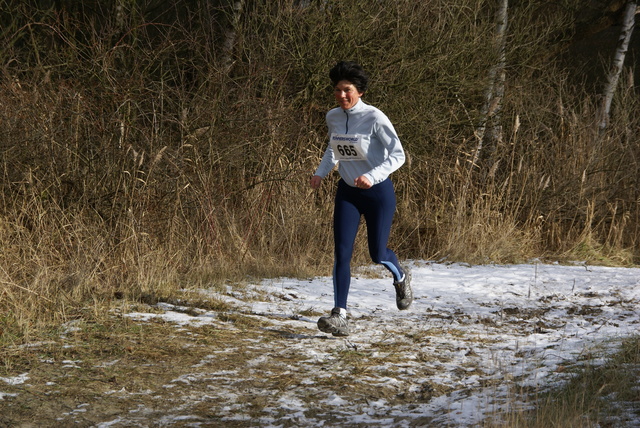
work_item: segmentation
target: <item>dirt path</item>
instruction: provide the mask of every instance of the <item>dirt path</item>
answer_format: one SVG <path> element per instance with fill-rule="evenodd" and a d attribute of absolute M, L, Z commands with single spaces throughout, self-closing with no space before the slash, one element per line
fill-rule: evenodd
<path fill-rule="evenodd" d="M 411 311 L 396 311 L 387 281 L 362 277 L 354 281 L 355 292 L 351 311 L 354 333 L 344 340 L 328 336 L 317 331 L 315 321 L 323 312 L 316 308 L 325 306 L 330 279 L 302 282 L 284 279 L 207 297 L 219 307 L 199 305 L 177 306 L 165 304 L 131 306 L 101 323 L 73 322 L 47 340 L 2 351 L 3 370 L 0 374 L 0 427 L 116 427 L 351 426 L 355 427 L 472 426 L 520 406 L 516 392 L 536 388 L 537 382 L 560 380 L 571 364 L 578 364 L 592 350 L 585 347 L 623 332 L 638 331 L 638 291 L 620 286 L 630 280 L 602 272 L 607 281 L 591 275 L 589 282 L 566 279 L 538 272 L 539 286 L 530 296 L 515 272 L 465 270 L 461 273 L 427 267 L 414 272 L 416 301 Z"/>

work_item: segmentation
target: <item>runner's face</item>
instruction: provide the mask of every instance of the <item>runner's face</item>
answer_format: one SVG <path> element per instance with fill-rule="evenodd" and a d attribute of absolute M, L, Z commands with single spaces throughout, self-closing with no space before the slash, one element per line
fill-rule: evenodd
<path fill-rule="evenodd" d="M 346 80 L 341 80 L 334 88 L 334 94 L 337 102 L 340 107 L 345 110 L 350 109 L 356 105 L 363 93 L 358 91 L 356 87 L 350 82 Z"/>

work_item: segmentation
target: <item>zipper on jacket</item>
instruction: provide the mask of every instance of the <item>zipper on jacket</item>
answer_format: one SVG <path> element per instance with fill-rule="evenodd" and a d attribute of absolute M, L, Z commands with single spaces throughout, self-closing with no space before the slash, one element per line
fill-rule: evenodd
<path fill-rule="evenodd" d="M 346 116 L 346 130 L 345 134 L 348 134 L 349 130 L 348 121 L 349 123 L 349 116 L 347 111 L 344 111 L 344 112 Z"/>

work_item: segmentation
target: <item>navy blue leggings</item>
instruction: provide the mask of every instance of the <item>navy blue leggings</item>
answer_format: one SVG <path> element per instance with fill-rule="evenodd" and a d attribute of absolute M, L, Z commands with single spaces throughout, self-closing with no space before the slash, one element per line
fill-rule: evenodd
<path fill-rule="evenodd" d="M 396 207 L 396 200 L 393 185 L 390 179 L 386 180 L 368 189 L 361 189 L 349 186 L 343 180 L 339 181 L 335 199 L 334 220 L 334 231 L 335 259 L 333 276 L 335 307 L 346 308 L 351 279 L 350 264 L 353 252 L 355 240 L 361 216 L 365 219 L 367 230 L 369 253 L 373 262 L 384 265 L 392 274 L 395 280 L 401 280 L 404 275 L 394 252 L 387 247 L 388 240 Z"/>

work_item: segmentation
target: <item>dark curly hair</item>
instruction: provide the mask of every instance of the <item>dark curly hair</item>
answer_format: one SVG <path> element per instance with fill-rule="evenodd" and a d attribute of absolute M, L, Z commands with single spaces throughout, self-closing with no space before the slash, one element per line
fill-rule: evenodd
<path fill-rule="evenodd" d="M 334 87 L 342 80 L 347 80 L 355 86 L 359 92 L 364 93 L 368 88 L 368 83 L 369 77 L 362 67 L 357 63 L 349 61 L 340 61 L 329 71 L 329 76 Z"/>

